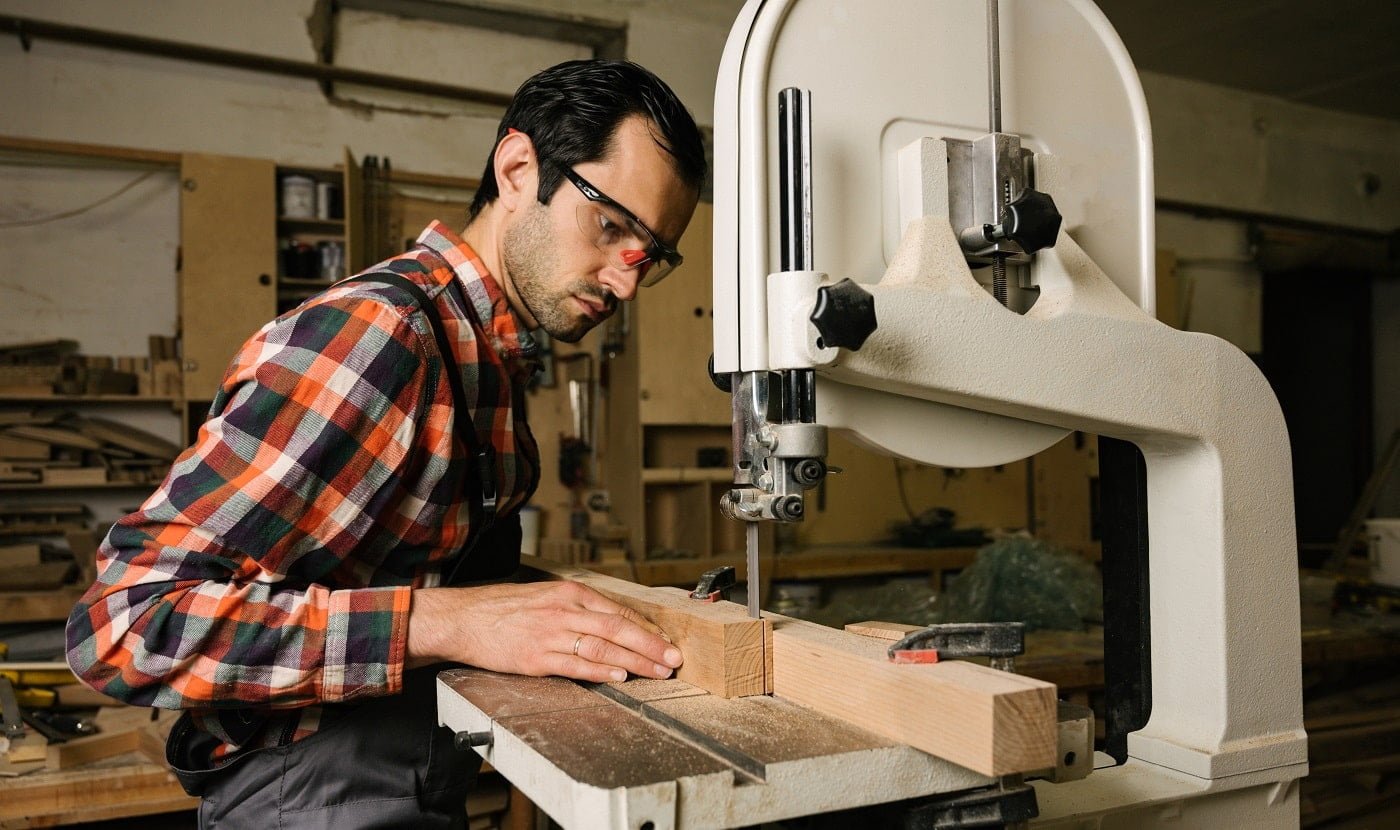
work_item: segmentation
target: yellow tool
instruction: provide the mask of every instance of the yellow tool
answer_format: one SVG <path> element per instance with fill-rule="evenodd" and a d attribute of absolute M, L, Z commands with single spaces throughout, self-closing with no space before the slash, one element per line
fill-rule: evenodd
<path fill-rule="evenodd" d="M 41 708 L 55 706 L 59 697 L 52 687 L 63 686 L 77 682 L 76 678 L 66 664 L 58 662 L 16 663 L 0 663 L 0 676 L 8 680 L 12 685 L 17 704 L 24 708 Z"/>

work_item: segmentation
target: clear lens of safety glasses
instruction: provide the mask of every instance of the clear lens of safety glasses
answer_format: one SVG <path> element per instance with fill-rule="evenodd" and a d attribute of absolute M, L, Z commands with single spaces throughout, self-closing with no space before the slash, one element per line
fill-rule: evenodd
<path fill-rule="evenodd" d="M 610 206 L 596 202 L 586 202 L 577 208 L 578 224 L 586 239 L 606 255 L 610 265 L 620 270 L 640 272 L 639 284 L 644 287 L 654 285 L 671 272 L 679 261 L 673 262 L 666 259 L 652 259 L 659 249 L 650 233 L 636 222 Z"/>

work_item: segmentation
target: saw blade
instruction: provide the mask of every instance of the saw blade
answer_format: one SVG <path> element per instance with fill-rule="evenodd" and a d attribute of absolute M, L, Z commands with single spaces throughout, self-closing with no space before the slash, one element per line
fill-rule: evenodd
<path fill-rule="evenodd" d="M 747 605 L 749 616 L 753 618 L 759 618 L 760 614 L 759 543 L 759 527 L 758 522 L 746 522 L 747 570 Z"/>

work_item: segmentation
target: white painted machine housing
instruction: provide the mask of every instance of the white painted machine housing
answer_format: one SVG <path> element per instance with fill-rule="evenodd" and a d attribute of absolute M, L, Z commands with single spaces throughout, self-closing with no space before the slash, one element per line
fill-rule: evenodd
<path fill-rule="evenodd" d="M 1052 194 L 1066 221 L 1056 247 L 1039 252 L 1032 267 L 1041 298 L 1025 316 L 1003 308 L 976 283 L 939 205 L 947 179 L 930 163 L 940 138 L 972 138 L 987 132 L 985 4 L 982 0 L 752 0 L 741 12 L 722 61 L 716 99 L 714 249 L 716 371 L 816 367 L 819 421 L 891 453 L 950 466 L 989 465 L 1027 457 L 1075 428 L 1133 441 L 1147 457 L 1153 702 L 1149 725 L 1129 738 L 1130 763 L 1075 783 L 1040 787 L 1045 819 L 1132 812 L 1146 804 L 1192 799 L 1185 826 L 1297 826 L 1296 780 L 1306 773 L 1306 740 L 1302 728 L 1298 599 L 1289 446 L 1281 412 L 1267 384 L 1246 356 L 1216 337 L 1174 331 L 1152 319 L 1154 250 L 1150 129 L 1140 86 L 1121 43 L 1097 8 L 1085 0 L 1002 0 L 1001 11 L 1003 129 L 1037 152 L 1037 188 Z M 852 277 L 874 294 L 880 326 L 860 352 L 816 350 L 814 332 L 799 325 L 820 276 L 780 284 L 778 269 L 776 93 L 787 85 L 812 90 L 814 268 L 836 279 Z"/>
<path fill-rule="evenodd" d="M 714 249 L 715 369 L 720 372 L 773 369 L 767 347 L 765 284 L 767 275 L 779 270 L 777 92 L 788 85 L 812 90 L 815 269 L 861 282 L 876 281 L 892 257 L 905 228 L 899 212 L 898 149 L 924 136 L 972 139 L 988 131 L 985 4 L 979 0 L 751 0 L 740 13 L 722 59 L 716 93 Z M 1116 35 L 1100 11 L 1086 0 L 1004 0 L 1001 15 L 1002 129 L 1022 136 L 1023 147 L 1054 155 L 1071 173 L 1073 186 L 1053 194 L 1067 228 L 1131 300 L 1152 313 L 1154 298 L 1154 247 L 1150 128 L 1138 78 Z M 880 428 L 867 414 L 869 394 L 831 387 L 826 378 L 818 399 L 827 425 L 849 429 L 859 440 L 901 455 L 946 466 L 989 466 L 1025 457 L 1063 438 L 1065 431 L 922 403 L 917 431 L 902 417 Z"/>

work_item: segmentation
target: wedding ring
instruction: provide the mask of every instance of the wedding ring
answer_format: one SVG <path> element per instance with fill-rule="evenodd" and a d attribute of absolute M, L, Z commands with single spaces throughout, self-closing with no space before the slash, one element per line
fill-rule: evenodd
<path fill-rule="evenodd" d="M 584 635 L 580 635 L 576 640 L 573 646 L 572 652 L 574 656 L 578 655 L 581 644 Z"/>

